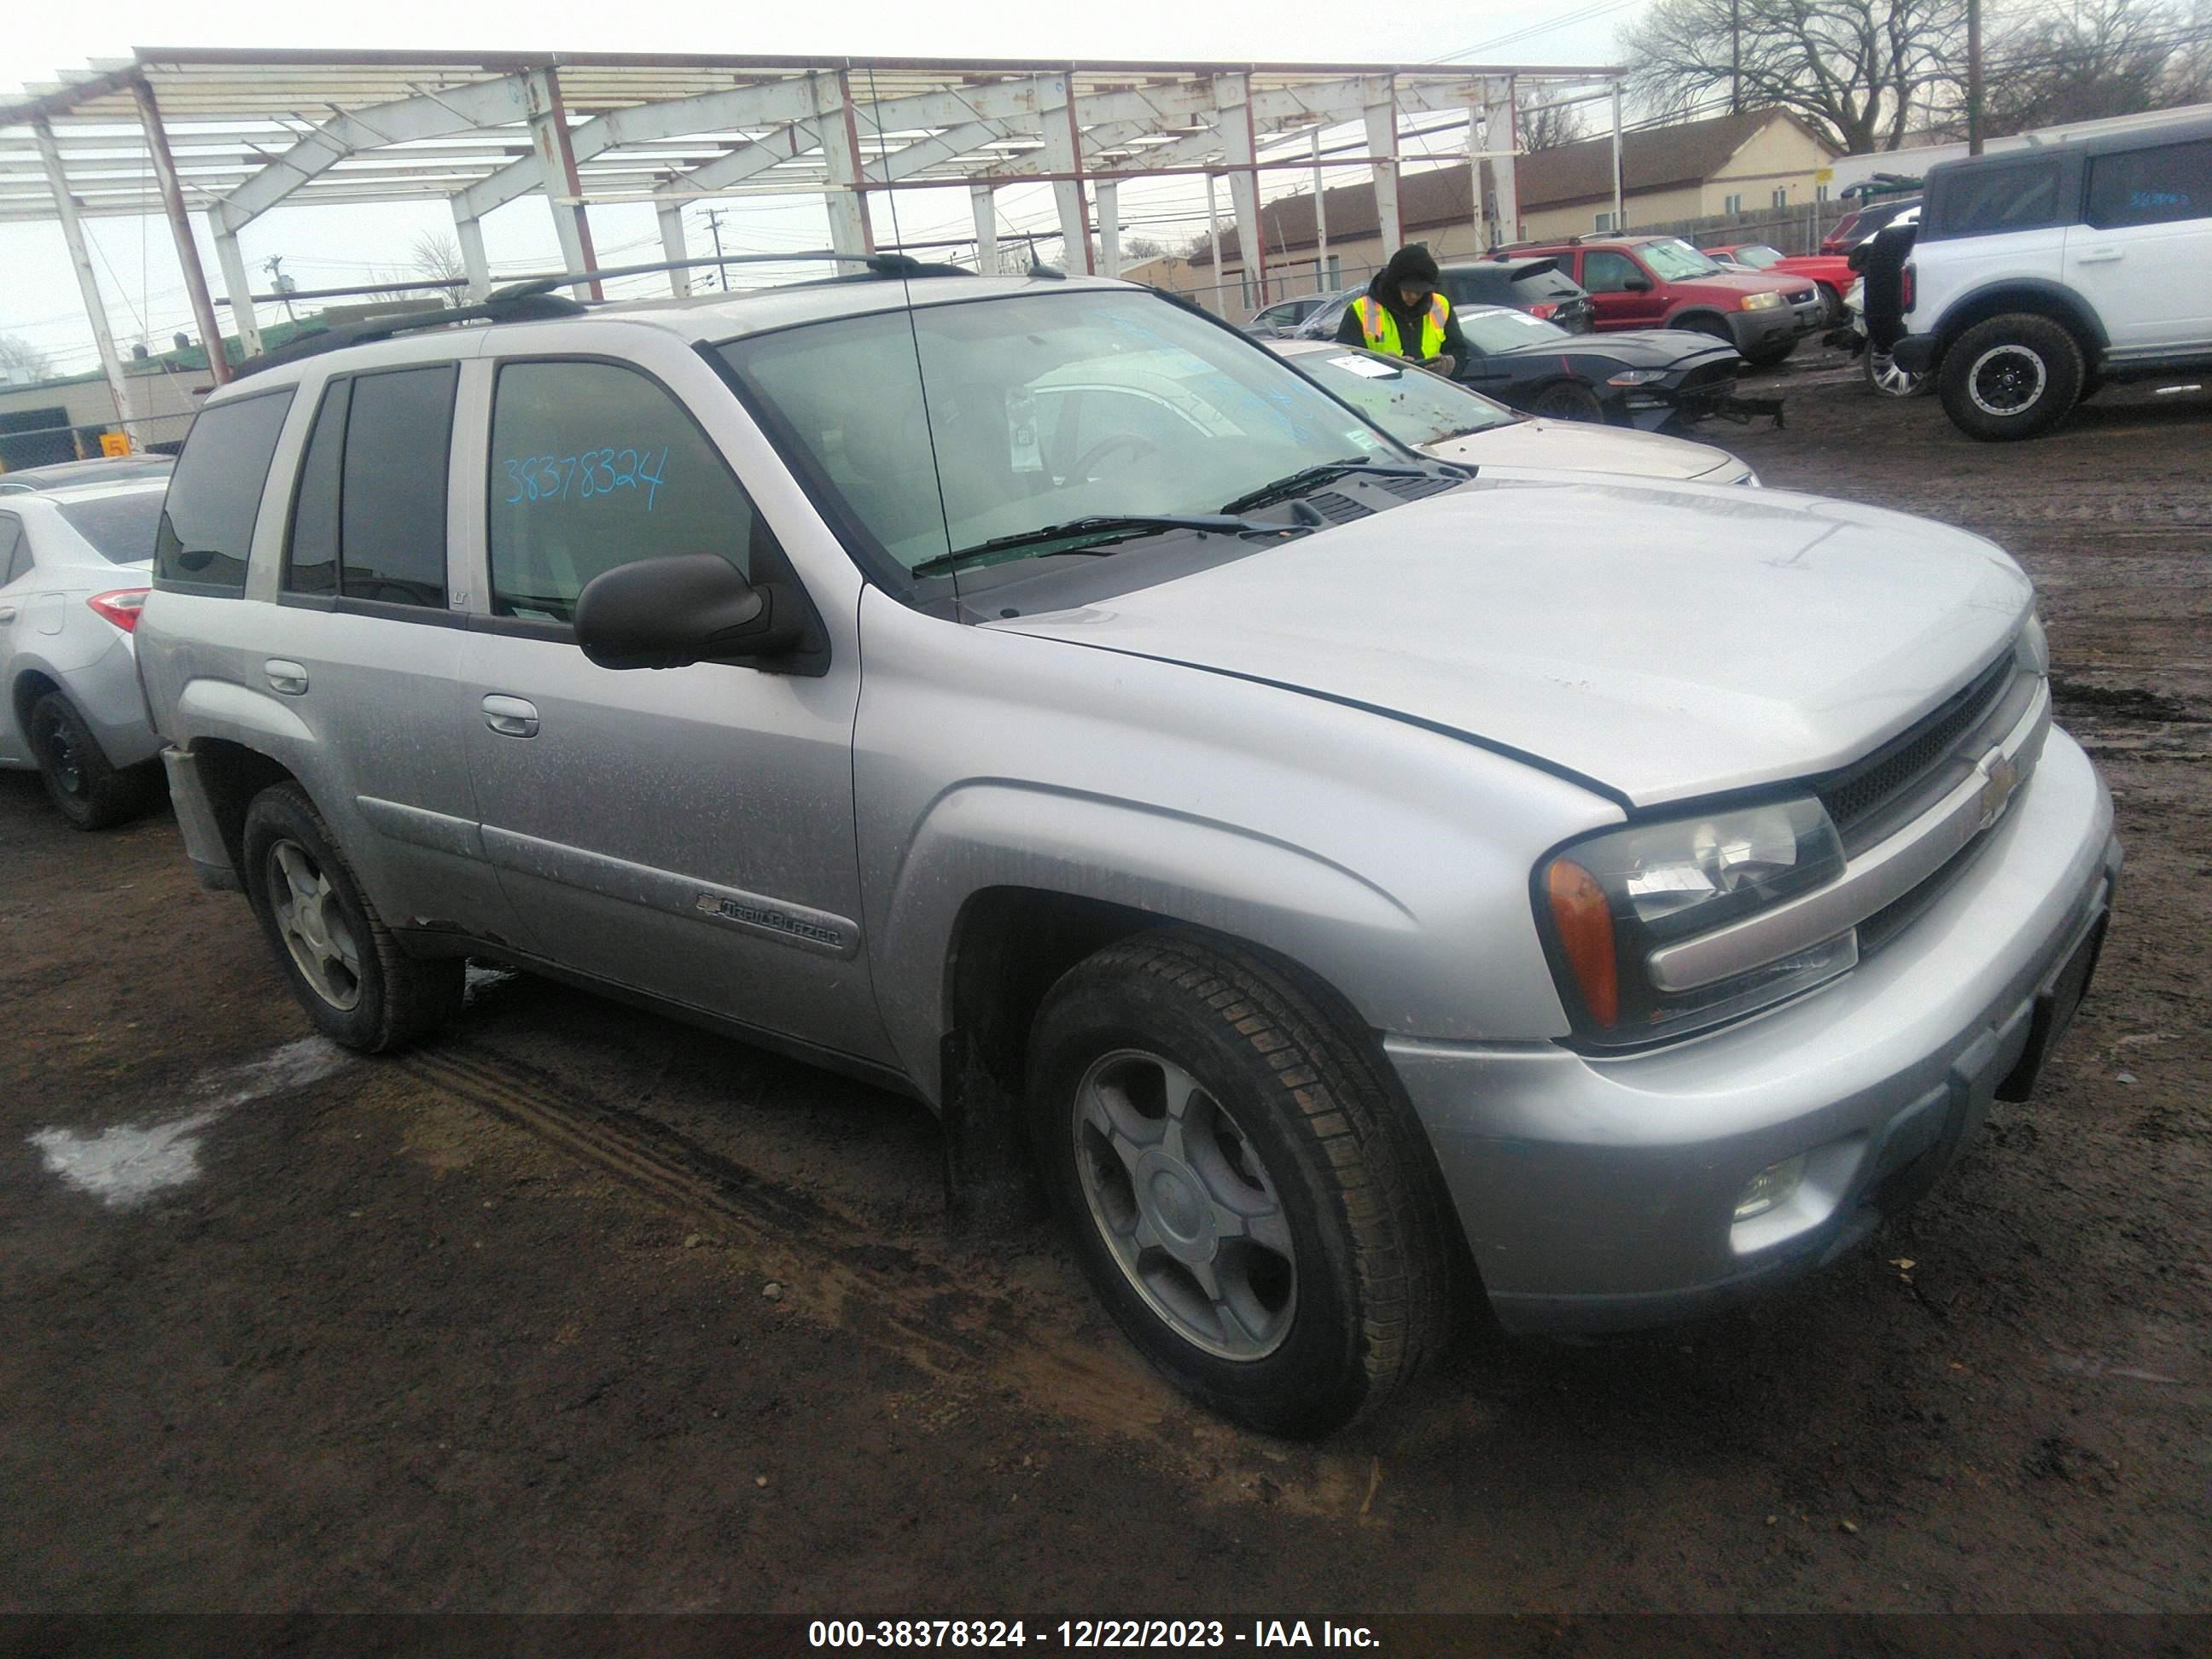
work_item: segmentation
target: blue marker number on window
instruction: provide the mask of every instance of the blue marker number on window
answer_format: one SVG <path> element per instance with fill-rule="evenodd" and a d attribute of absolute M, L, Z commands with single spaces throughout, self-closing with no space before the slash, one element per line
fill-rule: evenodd
<path fill-rule="evenodd" d="M 665 444 L 657 450 L 638 447 L 592 448 L 567 456 L 544 455 L 507 459 L 501 464 L 511 489 L 501 500 L 507 506 L 534 502 L 586 501 L 643 486 L 646 511 L 653 510 L 669 451 Z"/>

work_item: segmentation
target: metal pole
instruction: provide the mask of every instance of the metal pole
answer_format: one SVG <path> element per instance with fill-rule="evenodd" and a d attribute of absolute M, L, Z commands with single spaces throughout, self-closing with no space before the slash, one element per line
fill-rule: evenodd
<path fill-rule="evenodd" d="M 1322 155 L 1322 128 L 1317 125 L 1312 134 L 1315 216 L 1317 243 L 1316 293 L 1323 292 L 1328 286 L 1328 233 Z"/>
<path fill-rule="evenodd" d="M 1617 80 L 1611 88 L 1611 172 L 1613 222 L 1613 228 L 1615 234 L 1626 229 L 1622 150 L 1622 88 Z"/>
<path fill-rule="evenodd" d="M 1111 181 L 1102 181 L 1094 188 L 1093 196 L 1097 220 L 1101 274 L 1109 277 L 1117 278 L 1122 274 L 1118 213 L 1118 185 Z"/>
<path fill-rule="evenodd" d="M 1983 130 L 1983 80 L 1981 0 L 1967 0 L 1967 112 L 1969 155 L 1978 155 L 1984 153 Z"/>
<path fill-rule="evenodd" d="M 1730 83 L 1730 114 L 1741 113 L 1741 28 L 1740 0 L 1731 0 L 1729 11 L 1731 60 Z"/>
<path fill-rule="evenodd" d="M 1226 280 L 1222 266 L 1218 207 L 1214 190 L 1214 175 L 1210 172 L 1205 175 L 1210 256 L 1216 280 L 1217 309 L 1225 318 L 1227 301 L 1225 294 Z"/>
<path fill-rule="evenodd" d="M 131 81 L 132 93 L 147 138 L 149 154 L 212 378 L 217 386 L 227 385 L 234 377 L 182 195 L 180 185 L 160 111 L 150 85 L 142 78 Z"/>
<path fill-rule="evenodd" d="M 669 275 L 672 297 L 685 298 L 690 295 L 690 283 L 687 265 L 688 254 L 680 203 L 672 201 L 657 204 L 656 212 L 665 258 L 672 266 Z"/>
<path fill-rule="evenodd" d="M 1000 269 L 998 233 L 994 187 L 988 185 L 971 185 L 970 195 L 975 225 L 977 265 L 980 275 L 996 275 Z"/>
<path fill-rule="evenodd" d="M 43 114 L 33 118 L 34 138 L 43 162 L 109 390 L 115 406 L 117 421 L 135 448 L 143 447 L 142 436 L 130 416 L 124 373 L 74 200 L 68 189 L 65 171 L 49 123 Z"/>
<path fill-rule="evenodd" d="M 529 125 L 540 165 L 540 186 L 552 214 L 566 268 L 577 272 L 597 269 L 597 260 L 557 72 L 550 65 L 532 72 L 530 78 L 531 108 Z M 595 301 L 604 300 L 604 292 L 597 281 L 573 285 Z"/>
<path fill-rule="evenodd" d="M 723 248 L 720 234 L 722 210 L 710 210 L 706 216 L 712 237 L 717 262 L 717 277 L 719 289 L 726 293 L 728 286 L 726 264 L 722 264 Z"/>

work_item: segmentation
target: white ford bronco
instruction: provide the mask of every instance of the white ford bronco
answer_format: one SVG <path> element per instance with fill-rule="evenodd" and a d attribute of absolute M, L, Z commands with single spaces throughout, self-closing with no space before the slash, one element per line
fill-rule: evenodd
<path fill-rule="evenodd" d="M 2106 793 L 2081 748 L 2051 724 L 2045 642 L 2026 575 L 1986 540 L 1893 512 L 1727 484 L 1465 468 L 1407 450 L 1251 339 L 1142 289 L 1109 282 L 933 275 L 887 258 L 870 274 L 699 303 L 586 307 L 525 293 L 426 327 L 387 319 L 240 378 L 198 416 L 168 492 L 137 653 L 191 858 L 210 885 L 244 889 L 307 1015 L 338 1042 L 376 1052 L 422 1036 L 458 1004 L 467 957 L 523 964 L 908 1091 L 941 1115 L 955 1211 L 978 1218 L 1048 1194 L 1097 1293 L 1142 1352 L 1177 1382 L 1243 1423 L 1317 1434 L 1386 1401 L 1440 1341 L 1462 1284 L 1514 1330 L 1583 1333 L 1670 1322 L 1826 1263 L 1940 1176 L 1998 1098 L 2030 1090 L 2092 975 L 2120 865 Z"/>

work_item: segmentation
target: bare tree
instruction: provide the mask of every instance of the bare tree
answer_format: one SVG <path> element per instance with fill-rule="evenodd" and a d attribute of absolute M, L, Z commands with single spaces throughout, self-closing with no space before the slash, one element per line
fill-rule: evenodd
<path fill-rule="evenodd" d="M 1533 153 L 1581 141 L 1589 136 L 1584 106 L 1578 104 L 1545 104 L 1541 93 L 1522 90 L 1516 98 L 1516 135 L 1520 150 Z"/>
<path fill-rule="evenodd" d="M 1620 33 L 1619 51 L 1633 65 L 1627 88 L 1641 107 L 1660 116 L 1713 113 L 1717 106 L 1778 107 L 1798 115 L 1827 143 L 1845 154 L 1895 149 L 1905 137 L 1916 107 L 1949 95 L 1963 69 L 1964 0 L 1662 0 Z"/>
<path fill-rule="evenodd" d="M 1138 236 L 1131 238 L 1123 246 L 1124 259 L 1133 262 L 1145 262 L 1163 257 L 1168 251 L 1165 246 L 1152 237 Z"/>
<path fill-rule="evenodd" d="M 410 249 L 412 268 L 425 279 L 465 282 L 467 273 L 462 254 L 453 238 L 433 232 L 425 232 L 416 238 Z"/>
<path fill-rule="evenodd" d="M 52 360 L 48 355 L 20 336 L 0 334 L 0 378 L 16 384 L 34 383 L 50 378 L 52 373 Z"/>
<path fill-rule="evenodd" d="M 1999 136 L 2048 125 L 2139 113 L 2212 99 L 2212 4 L 2202 0 L 2192 9 L 2166 0 L 2083 0 L 2079 5 L 2031 14 L 1996 36 L 1990 48 L 1984 131 Z M 1963 131 L 1963 114 L 1952 124 Z"/>

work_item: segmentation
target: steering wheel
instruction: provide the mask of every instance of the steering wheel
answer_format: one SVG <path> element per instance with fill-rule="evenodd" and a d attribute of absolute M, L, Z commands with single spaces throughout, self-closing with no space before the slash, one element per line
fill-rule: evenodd
<path fill-rule="evenodd" d="M 1103 457 L 1121 450 L 1127 450 L 1130 462 L 1161 453 L 1159 447 L 1151 440 L 1138 434 L 1124 432 L 1111 434 L 1088 448 L 1071 466 L 1071 477 L 1085 481 L 1095 481 L 1098 476 L 1093 465 Z"/>

